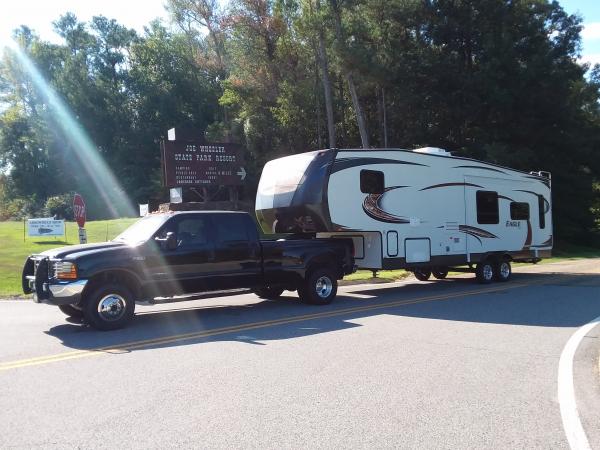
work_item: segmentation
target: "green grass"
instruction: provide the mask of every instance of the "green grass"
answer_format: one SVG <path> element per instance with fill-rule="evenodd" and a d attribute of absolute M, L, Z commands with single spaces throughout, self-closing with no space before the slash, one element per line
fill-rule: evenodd
<path fill-rule="evenodd" d="M 23 263 L 28 255 L 42 252 L 49 249 L 79 243 L 78 236 L 77 224 L 73 222 L 66 222 L 67 238 L 59 237 L 54 238 L 30 237 L 23 238 L 23 222 L 7 221 L 9 222 L 0 222 L 0 296 L 12 296 L 21 294 L 21 274 Z M 101 221 L 95 221 L 86 223 L 88 242 L 101 242 L 112 239 L 131 224 L 137 220 L 136 218 L 121 219 Z"/>
<path fill-rule="evenodd" d="M 67 238 L 29 238 L 23 239 L 23 222 L 18 222 L 0 222 L 0 297 L 13 296 L 21 294 L 21 270 L 26 257 L 31 254 L 38 253 L 57 247 L 78 243 L 77 225 L 73 222 L 66 222 Z M 101 242 L 112 239 L 131 224 L 137 220 L 136 218 L 126 218 L 114 220 L 88 222 L 86 226 L 88 242 Z M 574 259 L 600 257 L 600 249 L 580 246 L 562 244 L 553 251 L 554 257 L 542 261 L 542 263 L 555 262 Z M 410 274 L 403 270 L 386 271 L 378 271 L 377 277 L 378 281 L 395 281 L 406 277 Z M 343 279 L 351 282 L 364 281 L 373 281 L 371 271 L 359 270 Z"/>
<path fill-rule="evenodd" d="M 377 279 L 382 282 L 390 282 L 399 280 L 405 278 L 411 274 L 404 270 L 382 270 L 377 272 Z M 346 281 L 374 281 L 373 275 L 372 271 L 368 270 L 359 270 L 352 274 L 345 276 L 344 279 Z"/>

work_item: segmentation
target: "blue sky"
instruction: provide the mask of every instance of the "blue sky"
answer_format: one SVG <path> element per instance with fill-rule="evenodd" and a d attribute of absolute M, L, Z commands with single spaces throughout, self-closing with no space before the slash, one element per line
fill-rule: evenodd
<path fill-rule="evenodd" d="M 0 46 L 8 40 L 12 30 L 24 23 L 37 32 L 44 39 L 57 42 L 59 38 L 53 31 L 51 22 L 67 11 L 73 12 L 82 20 L 88 21 L 92 16 L 101 14 L 116 19 L 121 23 L 142 32 L 144 26 L 153 19 L 158 17 L 168 22 L 167 14 L 164 9 L 165 0 L 5 0 L 2 5 L 0 17 Z M 600 0 L 558 0 L 568 13 L 577 13 L 583 17 L 585 26 L 582 34 L 583 40 L 582 61 L 596 63 L 600 63 Z M 228 0 L 220 0 L 224 3 Z"/>
<path fill-rule="evenodd" d="M 582 33 L 583 43 L 582 60 L 586 62 L 596 63 L 600 64 L 600 0 L 559 0 L 560 3 L 567 12 L 572 14 L 576 13 L 583 17 L 584 29 Z"/>

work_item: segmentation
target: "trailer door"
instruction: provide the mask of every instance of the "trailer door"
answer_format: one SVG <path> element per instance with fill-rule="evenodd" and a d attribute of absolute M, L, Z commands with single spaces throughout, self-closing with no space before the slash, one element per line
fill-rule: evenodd
<path fill-rule="evenodd" d="M 495 178 L 486 177 L 465 176 L 465 224 L 460 226 L 460 231 L 466 236 L 468 261 L 477 261 L 479 255 L 492 251 L 501 251 L 503 231 L 501 227 L 504 217 L 500 200 L 506 181 Z"/>

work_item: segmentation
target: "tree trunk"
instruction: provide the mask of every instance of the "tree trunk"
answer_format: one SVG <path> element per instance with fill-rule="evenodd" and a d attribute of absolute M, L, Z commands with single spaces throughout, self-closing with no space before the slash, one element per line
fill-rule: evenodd
<path fill-rule="evenodd" d="M 333 105 L 333 99 L 331 81 L 329 76 L 328 61 L 325 46 L 325 40 L 322 26 L 319 27 L 318 38 L 318 47 L 317 58 L 321 72 L 321 78 L 323 86 L 326 111 L 329 146 L 329 148 L 336 148 L 336 138 Z M 318 12 L 320 9 L 320 0 L 316 0 L 316 8 Z"/>
<path fill-rule="evenodd" d="M 369 148 L 369 141 L 366 123 L 363 110 L 361 106 L 356 87 L 352 71 L 342 64 L 343 75 L 348 85 L 354 108 L 362 144 L 362 148 Z M 341 24 L 341 16 L 337 0 L 329 0 L 333 12 L 335 28 L 336 38 L 338 42 L 338 46 L 341 48 L 345 46 L 343 32 Z"/>
<path fill-rule="evenodd" d="M 377 97 L 378 114 L 380 125 L 379 129 L 380 133 L 380 145 L 387 149 L 388 145 L 387 120 L 387 115 L 385 95 L 385 88 L 381 87 L 380 89 L 378 86 L 376 95 Z"/>
<path fill-rule="evenodd" d="M 317 123 L 317 145 L 319 149 L 323 149 L 322 136 L 322 124 L 321 111 L 319 91 L 320 77 L 317 51 L 314 44 L 313 48 L 316 60 L 315 61 L 315 68 L 314 66 L 315 74 L 314 97 L 315 110 Z"/>
<path fill-rule="evenodd" d="M 329 143 L 329 148 L 336 148 L 336 139 L 333 106 L 333 98 L 332 94 L 331 81 L 329 76 L 327 56 L 325 51 L 323 31 L 319 32 L 319 61 L 321 69 L 322 77 L 321 76 L 324 91 L 325 103 L 327 120 L 327 124 Z"/>

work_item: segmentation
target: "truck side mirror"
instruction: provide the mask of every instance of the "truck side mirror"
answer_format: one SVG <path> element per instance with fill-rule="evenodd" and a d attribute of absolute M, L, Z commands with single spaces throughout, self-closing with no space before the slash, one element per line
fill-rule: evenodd
<path fill-rule="evenodd" d="M 177 240 L 174 232 L 167 232 L 165 238 L 162 238 L 156 237 L 155 240 L 159 244 L 162 249 L 171 250 L 173 250 L 177 248 Z"/>

